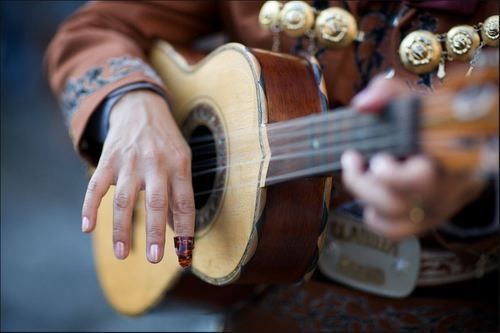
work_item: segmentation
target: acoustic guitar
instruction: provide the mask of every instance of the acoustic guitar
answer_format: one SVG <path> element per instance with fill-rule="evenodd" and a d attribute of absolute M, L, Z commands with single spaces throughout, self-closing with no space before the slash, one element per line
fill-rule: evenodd
<path fill-rule="evenodd" d="M 393 102 L 382 115 L 362 115 L 351 109 L 328 110 L 325 88 L 319 65 L 314 58 L 302 58 L 249 48 L 237 43 L 225 44 L 195 64 L 190 64 L 166 42 L 158 42 L 152 51 L 150 61 L 168 88 L 172 112 L 192 151 L 192 172 L 196 209 L 196 238 L 191 271 L 204 281 L 214 285 L 226 285 L 234 282 L 251 284 L 296 282 L 309 277 L 316 266 L 323 241 L 332 184 L 331 173 L 340 170 L 340 155 L 347 149 L 357 149 L 368 157 L 379 151 L 387 151 L 401 157 L 423 151 L 446 167 L 455 170 L 469 170 L 481 164 L 484 150 L 490 139 L 498 136 L 498 71 L 477 69 L 468 79 L 451 79 L 447 86 L 451 90 L 418 99 L 410 98 Z M 123 261 L 115 260 L 112 245 L 113 188 L 101 202 L 93 243 L 98 276 L 107 298 L 117 311 L 135 316 L 155 305 L 183 274 L 175 255 L 172 228 L 167 226 L 164 260 L 156 265 L 148 263 L 145 256 L 145 212 L 143 195 L 138 198 L 134 215 L 133 238 L 129 257 Z M 468 97 L 481 95 L 482 104 L 471 108 Z"/>

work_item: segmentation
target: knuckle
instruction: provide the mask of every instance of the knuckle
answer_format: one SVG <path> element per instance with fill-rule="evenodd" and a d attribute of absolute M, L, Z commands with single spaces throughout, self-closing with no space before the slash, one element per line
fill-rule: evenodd
<path fill-rule="evenodd" d="M 175 166 L 177 171 L 182 175 L 186 175 L 189 173 L 191 165 L 191 155 L 189 150 L 187 149 L 181 149 L 176 152 L 174 159 Z"/>
<path fill-rule="evenodd" d="M 159 149 L 153 148 L 155 149 L 151 149 L 144 152 L 142 157 L 144 161 L 147 165 L 151 165 L 156 166 L 160 164 L 162 160 L 161 156 L 161 152 Z"/>
<path fill-rule="evenodd" d="M 124 240 L 127 233 L 127 229 L 124 224 L 115 222 L 114 224 L 113 222 L 113 236 L 114 240 Z"/>
<path fill-rule="evenodd" d="M 101 157 L 98 164 L 98 168 L 101 173 L 108 173 L 112 172 L 113 168 L 113 166 L 112 162 L 114 159 L 114 154 L 106 154 L 106 156 L 101 156 Z"/>
<path fill-rule="evenodd" d="M 99 183 L 95 177 L 93 177 L 89 182 L 87 189 L 87 193 L 92 194 L 96 193 L 96 192 L 99 187 Z"/>
<path fill-rule="evenodd" d="M 190 198 L 185 197 L 181 197 L 174 200 L 173 205 L 173 211 L 177 214 L 187 215 L 190 214 L 194 214 L 195 210 L 195 206 L 194 201 Z"/>
<path fill-rule="evenodd" d="M 153 193 L 148 196 L 147 203 L 148 208 L 152 210 L 162 210 L 167 208 L 167 199 L 165 194 L 161 193 Z"/>
<path fill-rule="evenodd" d="M 127 151 L 126 156 L 126 160 L 127 164 L 133 167 L 136 165 L 138 158 L 138 153 L 134 150 L 129 150 L 131 151 Z"/>
<path fill-rule="evenodd" d="M 149 226 L 147 230 L 147 235 L 148 239 L 153 240 L 161 240 L 164 236 L 164 231 L 162 227 L 159 225 L 153 224 Z"/>
<path fill-rule="evenodd" d="M 115 201 L 115 207 L 119 209 L 124 209 L 129 207 L 130 205 L 131 197 L 128 193 L 120 191 L 119 191 L 115 197 L 114 203 Z"/>

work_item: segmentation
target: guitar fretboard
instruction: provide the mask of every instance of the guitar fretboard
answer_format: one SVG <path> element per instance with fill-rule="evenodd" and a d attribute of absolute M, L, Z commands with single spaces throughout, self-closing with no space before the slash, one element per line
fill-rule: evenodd
<path fill-rule="evenodd" d="M 362 114 L 353 109 L 347 108 L 337 109 L 327 113 L 317 114 L 302 118 L 267 125 L 271 156 L 266 181 L 266 185 L 284 182 L 292 179 L 332 173 L 341 170 L 340 157 L 345 150 L 355 149 L 368 158 L 377 152 L 384 151 L 391 153 L 397 156 L 405 156 L 416 151 L 417 106 L 414 99 L 407 99 L 393 102 L 382 114 Z"/>

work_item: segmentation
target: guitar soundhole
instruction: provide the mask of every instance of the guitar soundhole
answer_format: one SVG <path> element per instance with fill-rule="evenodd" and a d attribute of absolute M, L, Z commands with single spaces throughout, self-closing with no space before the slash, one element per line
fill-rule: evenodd
<path fill-rule="evenodd" d="M 192 177 L 196 211 L 196 232 L 198 236 L 202 233 L 207 231 L 215 218 L 223 197 L 226 172 L 226 145 L 222 125 L 212 106 L 202 103 L 193 107 L 189 115 L 182 126 L 183 133 L 191 149 L 192 155 Z"/>
<path fill-rule="evenodd" d="M 195 203 L 196 209 L 200 209 L 207 203 L 214 185 L 215 175 L 217 166 L 215 142 L 213 135 L 207 126 L 198 126 L 193 132 L 188 142 L 192 152 L 192 173 L 194 174 L 193 181 L 193 187 L 195 195 Z"/>

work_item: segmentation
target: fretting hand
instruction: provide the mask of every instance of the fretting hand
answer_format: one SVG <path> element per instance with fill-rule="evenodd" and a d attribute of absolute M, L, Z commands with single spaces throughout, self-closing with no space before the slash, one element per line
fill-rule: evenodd
<path fill-rule="evenodd" d="M 131 238 L 132 215 L 137 195 L 140 190 L 145 190 L 145 196 L 147 217 L 146 222 L 146 241 L 147 257 L 150 262 L 157 263 L 162 260 L 165 241 L 165 230 L 169 216 L 173 217 L 174 230 L 177 236 L 192 237 L 194 233 L 195 208 L 191 176 L 191 159 L 190 150 L 168 109 L 167 104 L 161 96 L 150 91 L 142 90 L 128 93 L 114 106 L 110 116 L 110 126 L 99 163 L 89 183 L 82 210 L 82 230 L 89 233 L 95 228 L 97 212 L 101 200 L 111 185 L 116 185 L 113 219 L 113 240 L 115 256 L 119 259 L 125 259 L 129 254 Z M 189 264 L 190 257 L 185 261 L 181 265 Z"/>
<path fill-rule="evenodd" d="M 478 180 L 471 174 L 454 174 L 439 168 L 432 160 L 422 155 L 413 156 L 403 161 L 398 161 L 388 154 L 381 153 L 372 158 L 367 169 L 365 169 L 365 162 L 359 153 L 350 150 L 342 155 L 343 181 L 349 192 L 365 203 L 364 221 L 373 231 L 391 239 L 398 240 L 414 235 L 419 235 L 444 222 L 456 213 L 466 204 L 478 196 L 484 184 Z M 393 79 L 389 80 L 380 77 L 373 80 L 370 85 L 353 99 L 352 106 L 363 112 L 379 112 L 391 99 L 409 93 L 404 82 Z"/>

